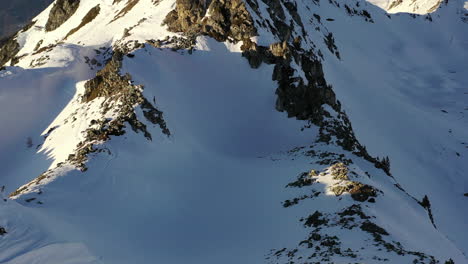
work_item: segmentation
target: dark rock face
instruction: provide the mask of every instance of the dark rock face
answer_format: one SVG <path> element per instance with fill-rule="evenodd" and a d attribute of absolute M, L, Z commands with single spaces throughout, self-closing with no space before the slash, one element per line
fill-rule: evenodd
<path fill-rule="evenodd" d="M 124 52 L 120 51 L 115 51 L 113 56 L 103 69 L 99 71 L 95 78 L 88 81 L 85 85 L 85 92 L 82 98 L 83 103 L 89 102 L 99 97 L 104 97 L 109 101 L 115 101 L 119 100 L 123 102 L 120 110 L 122 114 L 122 118 L 112 121 L 119 124 L 114 131 L 122 131 L 123 123 L 128 122 L 134 131 L 142 131 L 149 140 L 151 136 L 146 130 L 146 126 L 137 119 L 134 110 L 134 105 L 140 105 L 147 120 L 154 124 L 158 124 L 165 135 L 171 135 L 163 118 L 163 113 L 157 109 L 143 96 L 142 92 L 143 86 L 136 86 L 132 84 L 132 80 L 130 74 L 122 75 L 120 73 Z M 103 104 L 104 109 L 108 108 L 107 104 Z M 114 135 L 113 132 L 108 135 Z M 104 139 L 108 139 L 107 135 Z"/>
<path fill-rule="evenodd" d="M 80 0 L 57 0 L 51 10 L 49 16 L 49 18 L 46 25 L 46 31 L 52 31 L 56 29 L 62 25 L 65 22 L 75 13 L 79 6 L 80 2 Z"/>
<path fill-rule="evenodd" d="M 17 43 L 16 38 L 18 34 L 16 34 L 4 39 L 0 39 L 0 70 L 7 62 L 11 60 L 11 65 L 12 65 L 16 64 L 18 59 L 17 60 L 16 56 L 20 50 L 20 46 L 18 42 Z M 20 32 L 24 32 L 30 29 L 35 23 L 35 21 L 32 21 L 32 22 L 25 26 Z"/>
<path fill-rule="evenodd" d="M 322 116 L 322 104 L 328 104 L 336 108 L 337 104 L 334 93 L 326 83 L 320 62 L 312 52 L 304 50 L 300 47 L 301 39 L 294 39 L 293 45 L 289 44 L 291 28 L 282 21 L 287 17 L 279 1 L 268 1 L 270 15 L 274 17 L 274 24 L 271 28 L 272 32 L 276 32 L 284 42 L 274 43 L 269 47 L 259 47 L 249 39 L 257 34 L 252 18 L 243 1 L 237 0 L 232 1 L 218 0 L 198 0 L 194 1 L 186 0 L 178 0 L 176 9 L 169 13 L 165 20 L 169 30 L 176 32 L 183 32 L 189 35 L 201 33 L 212 37 L 219 41 L 233 40 L 238 41 L 243 41 L 243 54 L 249 61 L 250 65 L 254 68 L 258 68 L 262 63 L 275 64 L 275 68 L 272 78 L 278 82 L 279 86 L 277 90 L 278 99 L 276 105 L 276 110 L 288 112 L 289 116 L 304 120 L 314 119 L 314 123 L 319 123 L 317 117 Z M 291 65 L 293 58 L 297 64 L 303 67 L 307 80 L 294 77 L 295 71 Z M 293 5 L 288 7 L 301 25 L 302 24 Z M 255 10 L 256 6 L 250 1 L 251 8 Z M 208 11 L 211 16 L 204 17 Z"/>
<path fill-rule="evenodd" d="M 113 55 L 104 68 L 97 73 L 96 77 L 88 81 L 85 85 L 85 92 L 82 98 L 83 103 L 89 102 L 99 97 L 104 97 L 107 99 L 102 103 L 103 111 L 107 111 L 111 108 L 111 104 L 116 101 L 120 101 L 119 116 L 112 120 L 95 120 L 91 123 L 99 128 L 90 128 L 86 131 L 87 135 L 85 140 L 79 143 L 77 147 L 78 151 L 74 154 L 70 155 L 68 161 L 79 168 L 83 171 L 87 170 L 85 164 L 88 159 L 88 154 L 101 151 L 92 142 L 109 140 L 111 136 L 119 136 L 126 133 L 125 128 L 128 123 L 135 133 L 142 132 L 148 140 L 152 140 L 152 136 L 148 131 L 146 125 L 141 122 L 137 117 L 134 110 L 134 105 L 140 105 L 146 119 L 152 123 L 159 126 L 164 134 L 169 136 L 170 132 L 163 118 L 163 112 L 154 107 L 142 94 L 143 86 L 133 85 L 130 74 L 121 75 L 120 72 L 125 51 L 116 50 Z"/>
<path fill-rule="evenodd" d="M 310 120 L 318 125 L 321 120 L 317 117 L 323 116 L 322 109 L 322 104 L 327 104 L 333 107 L 337 107 L 335 95 L 331 88 L 325 81 L 323 72 L 321 62 L 305 51 L 300 51 L 295 54 L 306 75 L 307 81 L 307 85 L 302 79 L 298 80 L 294 77 L 294 70 L 291 66 L 291 61 L 285 61 L 282 63 L 276 64 L 274 72 L 274 79 L 278 82 L 279 86 L 276 92 L 278 96 L 276 107 L 278 111 L 286 111 L 290 117 L 295 117 L 302 120 Z"/>
<path fill-rule="evenodd" d="M 7 62 L 14 58 L 19 51 L 20 46 L 19 45 L 15 38 L 17 36 L 16 35 L 2 41 L 0 41 L 0 67 L 4 66 Z"/>
<path fill-rule="evenodd" d="M 243 56 L 247 58 L 250 64 L 253 68 L 257 68 L 263 63 L 275 65 L 272 78 L 278 83 L 276 107 L 278 111 L 287 112 L 289 117 L 294 117 L 301 120 L 308 120 L 317 125 L 322 126 L 323 114 L 322 104 L 328 104 L 338 112 L 340 111 L 340 106 L 332 89 L 326 82 L 323 71 L 321 62 L 312 51 L 303 50 L 300 46 L 301 38 L 293 40 L 293 45 L 285 41 L 281 43 L 275 43 L 267 47 L 259 47 L 254 43 L 248 46 L 244 43 Z M 297 71 L 291 66 L 293 61 L 302 68 L 305 74 L 306 80 L 295 76 Z"/>
<path fill-rule="evenodd" d="M 144 85 L 134 85 L 131 76 L 128 74 L 122 75 L 120 72 L 124 56 L 129 56 L 129 50 L 121 49 L 115 49 L 111 57 L 106 61 L 106 65 L 98 72 L 94 78 L 85 83 L 85 91 L 81 99 L 82 103 L 88 103 L 99 97 L 104 98 L 104 101 L 100 104 L 103 115 L 111 110 L 117 111 L 117 117 L 110 119 L 104 118 L 96 120 L 92 120 L 88 129 L 84 131 L 85 139 L 78 144 L 74 153 L 69 155 L 66 161 L 57 165 L 59 167 L 66 163 L 70 164 L 83 172 L 88 170 L 86 164 L 91 154 L 105 152 L 110 153 L 109 150 L 96 142 L 104 142 L 110 140 L 112 136 L 121 136 L 128 132 L 126 129 L 128 125 L 136 133 L 142 133 L 147 140 L 152 140 L 152 134 L 147 130 L 147 125 L 140 121 L 137 116 L 135 110 L 135 106 L 139 106 L 145 118 L 151 123 L 159 126 L 163 134 L 170 136 L 171 133 L 163 117 L 163 112 L 156 108 L 143 94 Z M 48 170 L 24 186 L 11 193 L 8 197 L 14 197 L 22 194 L 27 191 L 33 186 L 40 184 L 42 180 L 49 178 L 54 174 L 54 170 Z M 36 197 L 32 197 L 25 200 L 27 202 L 35 201 Z M 115 106 L 116 102 L 119 102 L 118 110 Z M 39 195 L 42 193 L 35 193 L 31 195 Z M 52 133 L 52 128 L 47 134 Z M 139 48 L 144 47 L 143 43 Z"/>
<path fill-rule="evenodd" d="M 366 222 L 362 223 L 360 227 L 362 230 L 372 234 L 385 235 L 389 235 L 389 233 L 384 229 L 376 224 L 369 221 L 364 221 Z"/>
<path fill-rule="evenodd" d="M 123 53 L 116 51 L 111 59 L 102 70 L 99 71 L 95 78 L 92 79 L 85 84 L 85 93 L 82 98 L 83 102 L 89 102 L 98 97 L 109 97 L 115 94 L 119 93 L 124 89 L 131 89 L 131 85 L 129 83 L 130 78 L 127 76 L 121 76 L 119 72 L 122 65 Z"/>
<path fill-rule="evenodd" d="M 318 211 L 315 211 L 315 213 L 309 216 L 305 220 L 304 226 L 311 227 L 311 226 L 316 227 L 327 224 L 328 220 L 327 222 L 326 218 L 323 218 L 323 214 Z"/>
<path fill-rule="evenodd" d="M 266 5 L 271 21 L 264 19 L 259 11 L 260 6 L 257 0 L 235 0 L 231 1 L 221 0 L 177 0 L 176 8 L 168 14 L 164 22 L 170 31 L 183 33 L 190 38 L 200 35 L 207 35 L 219 41 L 243 42 L 242 49 L 242 54 L 249 62 L 252 68 L 258 68 L 263 63 L 275 65 L 272 79 L 278 82 L 276 108 L 280 112 L 287 112 L 289 117 L 306 120 L 320 127 L 320 142 L 330 143 L 332 135 L 337 137 L 339 145 L 345 149 L 363 157 L 377 166 L 382 167 L 378 159 L 371 157 L 355 137 L 350 123 L 345 113 L 342 112 L 341 106 L 331 86 L 326 82 L 320 58 L 322 53 L 314 49 L 303 49 L 302 42 L 307 35 L 300 17 L 297 12 L 297 6 L 289 1 L 279 0 L 260 0 Z M 259 46 L 251 41 L 250 37 L 257 35 L 257 27 L 265 27 L 281 41 L 267 46 Z M 329 114 L 324 110 L 323 105 L 329 105 L 339 114 L 339 118 L 329 120 Z M 299 36 L 293 37 L 294 27 L 293 22 L 302 29 Z M 298 77 L 294 64 L 299 66 L 305 74 L 305 78 Z M 259 20 L 253 20 L 247 6 L 257 14 Z M 287 14 L 293 18 L 290 23 L 286 23 Z M 333 46 L 335 55 L 340 56 L 336 46 Z"/>
<path fill-rule="evenodd" d="M 363 202 L 367 200 L 368 198 L 377 196 L 377 192 L 373 187 L 368 185 L 364 185 L 359 183 L 360 184 L 355 184 L 351 190 L 349 191 L 351 195 L 352 198 L 356 201 Z"/>
<path fill-rule="evenodd" d="M 435 228 L 437 228 L 435 224 L 434 218 L 432 212 L 431 204 L 429 199 L 427 195 L 425 195 L 422 200 L 418 202 L 421 206 L 427 210 L 429 218 L 430 218 L 431 222 Z"/>

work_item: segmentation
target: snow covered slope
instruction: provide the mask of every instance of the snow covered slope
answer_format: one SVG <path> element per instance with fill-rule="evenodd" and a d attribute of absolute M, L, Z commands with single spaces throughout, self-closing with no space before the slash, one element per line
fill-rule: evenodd
<path fill-rule="evenodd" d="M 389 14 L 366 1 L 218 0 L 57 0 L 26 27 L 4 43 L 0 51 L 0 119 L 0 183 L 5 200 L 0 205 L 0 263 L 169 263 L 468 263 L 468 183 L 467 61 L 468 27 L 462 0 L 444 2 L 432 15 Z"/>
<path fill-rule="evenodd" d="M 405 13 L 420 14 L 422 15 L 435 12 L 441 5 L 445 3 L 444 1 L 438 0 L 412 1 L 414 0 L 370 0 L 370 2 L 380 7 L 390 13 Z"/>

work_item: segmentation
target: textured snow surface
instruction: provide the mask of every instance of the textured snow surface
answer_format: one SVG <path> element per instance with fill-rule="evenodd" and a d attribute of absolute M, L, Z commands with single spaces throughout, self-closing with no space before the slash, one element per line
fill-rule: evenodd
<path fill-rule="evenodd" d="M 402 16 L 400 20 L 386 21 L 401 28 L 405 27 L 405 31 L 383 31 L 374 25 L 354 26 L 355 30 L 351 34 L 338 26 L 331 26 L 331 30 L 337 34 L 337 45 L 343 53 L 342 61 L 325 60 L 325 70 L 327 78 L 333 86 L 350 117 L 358 137 L 373 155 L 388 155 L 392 162 L 392 171 L 398 182 L 409 192 L 418 198 L 430 194 L 433 210 L 439 229 L 447 233 L 450 239 L 458 243 L 468 253 L 468 242 L 466 233 L 459 230 L 468 230 L 468 221 L 466 221 L 466 198 L 462 195 L 468 187 L 467 132 L 468 75 L 466 46 L 468 42 L 466 31 L 466 23 L 456 27 L 449 19 L 442 18 L 434 23 L 427 23 Z M 453 217 L 461 212 L 465 217 Z M 430 31 L 438 33 L 430 35 Z"/>
<path fill-rule="evenodd" d="M 175 0 L 140 0 L 124 17 L 113 20 L 128 2 L 82 0 L 74 16 L 55 31 L 45 32 L 50 7 L 37 17 L 35 26 L 17 37 L 21 47 L 19 63 L 0 72 L 0 185 L 5 185 L 4 196 L 51 168 L 57 177 L 45 180 L 33 190 L 44 192 L 39 204 L 25 202 L 23 197 L 0 202 L 0 226 L 9 232 L 0 238 L 0 263 L 74 264 L 89 263 L 134 264 L 159 263 L 169 264 L 192 263 L 215 264 L 263 263 L 270 250 L 296 245 L 307 234 L 297 219 L 316 210 L 332 212 L 340 209 L 335 197 L 327 188 L 335 182 L 328 174 L 317 182 L 329 191 L 317 201 L 286 209 L 280 203 L 301 192 L 284 188 L 300 173 L 311 169 L 311 157 L 291 157 L 287 151 L 299 146 L 310 146 L 318 132 L 315 126 L 304 129 L 305 124 L 275 110 L 277 84 L 271 80 L 273 66 L 264 65 L 254 71 L 240 53 L 240 44 L 219 43 L 209 38 L 199 37 L 194 54 L 146 46 L 133 52 L 134 57 L 125 57 L 121 74 L 130 73 L 135 84 L 144 86 L 144 94 L 163 114 L 172 136 L 163 135 L 159 127 L 147 122 L 152 142 L 128 128 L 125 135 L 113 138 L 104 144 L 107 154 L 93 155 L 87 165 L 89 171 L 81 172 L 70 166 L 56 167 L 73 153 L 93 119 L 116 117 L 114 111 L 101 115 L 102 100 L 98 98 L 86 104 L 81 102 L 85 82 L 94 77 L 100 66 L 90 64 L 86 57 L 104 62 L 106 50 L 112 46 L 136 40 L 142 42 L 176 35 L 165 30 L 162 22 L 167 13 L 175 7 Z M 378 187 L 384 194 L 377 204 L 365 209 L 376 216 L 376 221 L 407 248 L 433 255 L 442 262 L 451 258 L 458 264 L 468 263 L 468 198 L 462 194 L 468 193 L 468 121 L 468 67 L 468 26 L 460 17 L 464 2 L 456 0 L 432 13 L 432 22 L 424 17 L 399 14 L 389 16 L 379 8 L 364 1 L 358 3 L 373 16 L 374 23 L 365 22 L 362 16 L 349 16 L 344 9 L 323 1 L 311 12 L 306 1 L 298 1 L 298 11 L 311 38 L 323 52 L 325 78 L 333 87 L 352 123 L 357 137 L 373 156 L 390 156 L 392 173 L 396 181 L 411 195 L 420 200 L 427 194 L 430 200 L 437 230 L 431 223 L 425 210 L 411 198 L 395 188 L 393 180 L 360 158 L 354 166 L 356 171 L 377 175 L 364 182 Z M 315 30 L 316 24 L 311 24 L 313 12 L 322 16 L 321 27 L 332 33 L 342 59 L 337 59 L 325 46 L 323 33 Z M 80 24 L 86 13 L 98 3 L 102 9 L 97 18 L 66 39 L 68 32 Z M 351 246 L 365 246 L 365 234 L 350 235 L 340 230 L 335 230 Z M 273 35 L 263 28 L 254 40 L 263 46 L 275 42 Z M 406 263 L 409 259 L 389 254 L 389 263 Z M 41 40 L 40 47 L 55 46 L 39 54 L 34 51 Z M 423 10 L 432 3 L 415 1 Z M 265 4 L 258 9 L 267 18 Z M 138 117 L 144 121 L 142 110 L 137 108 Z M 410 6 L 400 12 L 413 12 Z M 343 201 L 352 203 L 347 195 Z"/>
<path fill-rule="evenodd" d="M 367 1 L 385 10 L 390 13 L 407 13 L 418 14 L 422 15 L 432 13 L 436 11 L 439 7 L 439 6 L 444 4 L 444 1 L 438 0 L 420 0 L 416 1 L 410 0 L 369 0 Z"/>

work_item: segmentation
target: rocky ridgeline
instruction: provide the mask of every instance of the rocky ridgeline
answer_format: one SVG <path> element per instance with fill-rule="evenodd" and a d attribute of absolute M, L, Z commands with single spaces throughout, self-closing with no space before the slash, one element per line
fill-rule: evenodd
<path fill-rule="evenodd" d="M 268 8 L 268 17 L 263 17 L 260 11 L 259 0 L 177 0 L 175 9 L 168 14 L 164 21 L 170 31 L 183 34 L 172 38 L 149 40 L 145 43 L 131 42 L 117 42 L 110 57 L 102 61 L 103 67 L 94 78 L 85 83 L 85 91 L 80 99 L 83 107 L 99 98 L 105 100 L 101 105 L 102 116 L 111 111 L 117 111 L 117 116 L 110 120 L 105 118 L 92 120 L 89 128 L 84 131 L 85 139 L 77 145 L 76 151 L 63 163 L 57 166 L 87 171 L 86 163 L 92 153 L 108 152 L 103 143 L 115 136 L 126 134 L 127 125 L 137 133 L 141 133 L 150 141 L 152 137 L 143 121 L 138 119 L 134 109 L 139 106 L 148 122 L 159 126 L 163 134 L 171 135 L 163 117 L 163 113 L 143 96 L 143 86 L 134 84 L 130 75 L 120 73 L 124 56 L 132 56 L 131 52 L 147 45 L 175 50 L 192 50 L 196 43 L 196 37 L 202 35 L 211 37 L 219 41 L 241 42 L 242 55 L 254 70 L 263 64 L 274 65 L 272 79 L 278 84 L 276 107 L 278 111 L 287 112 L 289 117 L 309 121 L 310 125 L 319 126 L 320 134 L 312 146 L 336 145 L 355 158 L 363 158 L 390 176 L 390 160 L 371 157 L 364 146 L 355 137 L 351 123 L 336 97 L 332 87 L 326 81 L 322 67 L 322 53 L 308 37 L 294 1 L 284 0 L 261 0 Z M 313 200 L 328 193 L 332 193 L 337 201 L 347 201 L 341 210 L 332 213 L 316 211 L 299 219 L 309 233 L 307 238 L 292 247 L 272 251 L 268 258 L 273 263 L 329 263 L 337 256 L 360 261 L 366 257 L 359 249 L 343 248 L 341 238 L 334 235 L 338 229 L 364 233 L 368 236 L 368 247 L 374 247 L 379 251 L 405 256 L 414 257 L 413 263 L 438 263 L 431 255 L 404 249 L 400 243 L 392 240 L 391 235 L 374 221 L 375 217 L 364 210 L 370 204 L 375 204 L 383 193 L 370 184 L 362 184 L 362 177 L 371 175 L 361 175 L 350 168 L 353 161 L 334 151 L 318 153 L 311 149 L 302 153 L 316 160 L 317 165 L 328 166 L 323 170 L 311 170 L 300 174 L 296 180 L 288 184 L 287 188 L 307 189 L 309 194 L 292 198 L 283 202 L 285 208 L 295 206 L 306 200 Z M 39 199 L 42 191 L 36 187 L 43 181 L 57 176 L 57 171 L 49 170 L 10 195 L 12 198 L 25 193 L 24 201 L 42 203 Z M 53 30 L 66 21 L 76 10 L 74 6 L 80 1 L 56 1 L 49 18 L 50 25 L 48 30 Z M 251 39 L 257 35 L 260 27 L 267 28 L 279 41 L 265 46 L 259 45 Z M 4 49 L 14 51 L 19 49 L 13 37 L 0 51 L 0 65 L 12 59 Z M 330 52 L 340 58 L 332 33 L 325 35 L 324 41 Z M 375 263 L 389 261 L 383 255 L 375 254 L 373 259 Z M 428 211 L 433 223 L 428 200 L 419 203 Z M 139 0 L 128 1 L 125 10 L 131 9 Z M 328 186 L 317 184 L 326 178 L 333 183 Z M 89 18 L 94 19 L 99 13 L 96 8 Z M 302 71 L 304 75 L 298 76 L 297 71 Z"/>
<path fill-rule="evenodd" d="M 16 55 L 18 54 L 20 50 L 20 46 L 16 39 L 18 36 L 18 34 L 26 31 L 30 29 L 35 23 L 35 21 L 33 21 L 27 25 L 22 29 L 18 32 L 10 37 L 2 40 L 0 40 L 0 71 L 9 61 L 11 66 L 17 63 L 17 60 Z"/>
<path fill-rule="evenodd" d="M 260 17 L 259 6 L 257 0 L 249 0 L 245 2 L 241 0 L 228 1 L 220 0 L 177 0 L 176 8 L 168 14 L 164 21 L 169 30 L 183 34 L 183 36 L 164 40 L 149 40 L 148 44 L 158 47 L 169 47 L 174 50 L 181 49 L 192 49 L 198 35 L 206 35 L 220 41 L 242 42 L 243 55 L 254 69 L 259 67 L 262 63 L 274 65 L 272 77 L 278 84 L 276 110 L 288 112 L 289 117 L 305 120 L 320 127 L 320 135 L 316 142 L 339 145 L 344 149 L 367 159 L 390 175 L 389 168 L 378 159 L 371 157 L 355 137 L 350 123 L 335 95 L 332 88 L 325 80 L 320 57 L 321 51 L 314 48 L 306 48 L 301 44 L 307 36 L 295 4 L 286 0 L 265 0 L 264 3 L 268 5 L 269 19 Z M 144 47 L 144 43 L 121 43 L 114 48 L 113 56 L 104 62 L 105 66 L 97 73 L 96 77 L 86 83 L 82 103 L 86 104 L 97 98 L 105 98 L 105 103 L 102 104 L 103 114 L 115 108 L 118 101 L 119 116 L 113 120 L 95 120 L 94 127 L 85 131 L 86 139 L 77 146 L 77 152 L 69 156 L 68 162 L 83 171 L 87 169 L 85 165 L 88 154 L 100 151 L 96 145 L 106 141 L 112 136 L 118 136 L 125 133 L 125 124 L 129 124 L 135 132 L 142 132 L 147 139 L 152 138 L 143 123 L 137 119 L 134 109 L 136 104 L 141 107 L 145 116 L 151 123 L 159 125 L 165 135 L 170 134 L 160 111 L 153 106 L 142 94 L 143 87 L 132 84 L 131 76 L 120 74 L 123 57 L 134 50 Z M 73 14 L 78 1 L 57 1 L 51 11 L 48 23 L 55 25 L 48 28 L 57 27 Z M 266 27 L 282 41 L 266 46 L 258 45 L 250 39 L 257 35 L 257 27 Z M 354 182 L 343 186 L 341 192 L 354 192 L 361 193 L 365 190 L 372 192 L 373 188 Z M 328 105 L 338 114 L 334 117 L 323 108 Z M 11 195 L 15 196 L 31 190 L 23 187 Z M 296 23 L 286 24 L 286 12 Z M 297 69 L 303 71 L 306 78 L 296 76 Z M 257 14 L 258 20 L 254 21 L 249 9 Z M 301 32 L 294 37 L 292 32 Z M 299 26 L 300 30 L 294 28 Z M 39 183 L 36 179 L 35 184 Z"/>
<path fill-rule="evenodd" d="M 69 155 L 67 160 L 57 165 L 58 168 L 68 166 L 69 170 L 78 169 L 83 172 L 88 170 L 86 164 L 91 154 L 96 153 L 104 153 L 111 154 L 103 143 L 111 139 L 111 136 L 121 136 L 125 134 L 127 125 L 136 133 L 142 133 L 147 140 L 152 140 L 152 136 L 147 127 L 137 116 L 135 110 L 136 107 L 141 108 L 144 117 L 151 123 L 159 126 L 163 134 L 169 136 L 170 132 L 163 117 L 163 113 L 159 110 L 148 100 L 144 97 L 143 92 L 144 87 L 141 85 L 134 85 L 130 74 L 121 75 L 120 71 L 122 66 L 123 57 L 131 51 L 127 50 L 125 53 L 122 49 L 117 48 L 112 55 L 107 61 L 104 67 L 98 72 L 94 78 L 85 83 L 85 91 L 81 98 L 81 102 L 84 108 L 98 98 L 103 98 L 104 102 L 100 103 L 102 119 L 92 120 L 88 129 L 82 132 L 86 138 L 78 144 L 74 153 Z M 34 201 L 41 205 L 40 197 L 44 192 L 36 186 L 41 184 L 43 180 L 57 177 L 60 175 L 53 169 L 45 172 L 29 183 L 21 187 L 9 195 L 15 197 L 25 193 L 30 193 L 23 198 L 28 203 Z M 112 111 L 117 113 L 116 117 L 109 119 L 103 117 Z M 76 120 L 73 115 L 73 120 Z"/>
<path fill-rule="evenodd" d="M 71 17 L 75 13 L 79 6 L 80 0 L 56 0 L 50 12 L 48 20 L 45 27 L 46 31 L 53 31 L 59 27 Z M 7 66 L 12 66 L 16 64 L 17 60 L 16 56 L 20 50 L 20 46 L 17 41 L 18 33 L 24 32 L 31 28 L 35 23 L 35 21 L 33 21 L 17 33 L 10 37 L 2 40 L 0 40 L 0 70 L 4 65 L 5 67 L 8 62 L 12 62 Z"/>
<path fill-rule="evenodd" d="M 206 35 L 221 41 L 242 42 L 243 56 L 247 58 L 252 68 L 257 68 L 263 63 L 274 64 L 275 68 L 272 78 L 278 82 L 279 86 L 277 90 L 278 97 L 276 108 L 280 111 L 287 111 L 290 117 L 295 117 L 302 120 L 311 120 L 314 124 L 319 123 L 323 114 L 321 105 L 327 104 L 338 110 L 339 105 L 331 88 L 325 81 L 321 63 L 313 51 L 308 51 L 301 48 L 301 37 L 291 39 L 292 26 L 283 23 L 286 17 L 278 1 L 266 1 L 271 8 L 271 13 L 274 17 L 274 25 L 263 22 L 262 25 L 269 25 L 271 31 L 276 33 L 283 41 L 279 43 L 272 43 L 269 47 L 259 46 L 250 39 L 257 35 L 257 30 L 244 1 L 224 1 L 218 0 L 208 1 L 200 0 L 196 1 L 178 0 L 176 9 L 167 15 L 165 21 L 170 31 L 183 33 L 187 36 L 196 35 Z M 293 60 L 304 69 L 307 80 L 293 77 L 295 70 L 291 65 Z M 291 14 L 302 24 L 298 15 L 291 3 L 287 2 L 291 8 Z M 258 10 L 258 5 L 253 1 L 247 1 L 253 10 Z"/>
<path fill-rule="evenodd" d="M 323 170 L 313 169 L 299 174 L 296 180 L 288 184 L 286 188 L 295 190 L 295 196 L 283 202 L 283 207 L 287 209 L 304 204 L 309 208 L 316 203 L 317 207 L 332 195 L 337 198 L 334 202 L 340 210 L 327 212 L 320 210 L 314 210 L 298 220 L 307 231 L 307 236 L 293 247 L 272 250 L 266 258 L 270 263 L 278 264 L 289 263 L 386 263 L 398 257 L 404 263 L 436 264 L 441 262 L 435 259 L 435 257 L 422 252 L 405 249 L 401 243 L 395 240 L 390 233 L 378 224 L 378 219 L 372 213 L 379 199 L 384 193 L 371 185 L 358 182 L 364 177 L 370 179 L 375 177 L 366 172 L 363 176 L 352 168 L 353 160 L 344 155 L 330 152 L 318 152 L 314 150 L 317 146 L 311 146 L 310 149 L 304 148 L 298 148 L 290 152 L 291 156 L 304 155 L 312 157 L 315 162 L 311 163 L 321 167 L 325 166 Z M 352 243 L 347 239 L 362 236 L 361 241 Z M 337 236 L 338 233 L 347 235 L 347 237 Z M 429 204 L 423 200 L 422 206 Z M 372 250 L 371 254 L 366 250 Z"/>
<path fill-rule="evenodd" d="M 82 171 L 87 171 L 86 163 L 90 153 L 103 152 L 102 142 L 103 143 L 111 139 L 111 136 L 120 136 L 126 133 L 126 124 L 129 124 L 132 130 L 136 133 L 142 133 L 146 139 L 152 140 L 152 134 L 147 130 L 147 126 L 137 118 L 135 111 L 135 106 L 139 106 L 143 112 L 144 117 L 151 123 L 159 126 L 163 134 L 169 136 L 170 132 L 163 117 L 163 113 L 155 107 L 144 97 L 143 92 L 144 87 L 141 85 L 134 85 L 130 74 L 120 75 L 124 54 L 121 50 L 116 50 L 104 68 L 97 73 L 96 77 L 85 83 L 85 91 L 81 99 L 83 104 L 91 102 L 97 98 L 105 98 L 105 100 L 101 105 L 103 116 L 110 111 L 118 110 L 118 115 L 111 120 L 104 118 L 100 120 L 92 120 L 90 128 L 85 131 L 86 139 L 78 144 L 76 153 L 70 155 L 67 161 Z"/>
<path fill-rule="evenodd" d="M 304 40 L 308 37 L 294 2 L 286 0 L 261 0 L 268 6 L 269 18 L 262 17 L 257 0 L 233 1 L 232 5 L 225 1 L 194 1 L 178 0 L 176 9 L 169 14 L 165 21 L 170 31 L 182 33 L 191 40 L 198 35 L 206 35 L 221 41 L 242 42 L 241 48 L 251 67 L 255 69 L 264 64 L 274 65 L 272 79 L 278 83 L 276 109 L 287 112 L 289 117 L 306 120 L 320 128 L 320 134 L 314 144 L 337 145 L 344 150 L 366 160 L 391 177 L 389 158 L 380 159 L 370 156 L 365 147 L 356 139 L 351 123 L 336 97 L 332 87 L 325 80 L 321 61 L 322 53 L 315 44 L 304 45 Z M 373 221 L 374 216 L 365 213 L 360 203 L 375 204 L 379 195 L 383 193 L 371 185 L 362 183 L 359 175 L 347 167 L 354 162 L 335 153 L 316 153 L 312 150 L 306 153 L 321 165 L 328 164 L 328 168 L 320 173 L 314 170 L 300 174 L 299 178 L 287 187 L 312 188 L 309 195 L 298 196 L 284 202 L 284 207 L 294 206 L 305 200 L 313 199 L 328 192 L 333 194 L 340 200 L 348 194 L 351 198 L 353 203 L 334 213 L 316 212 L 300 220 L 306 228 L 313 228 L 308 238 L 298 243 L 298 247 L 273 251 L 268 258 L 272 263 L 332 263 L 335 256 L 361 261 L 365 260 L 367 253 L 359 249 L 342 248 L 340 238 L 333 235 L 333 229 L 346 229 L 352 232 L 363 232 L 369 236 L 367 246 L 374 247 L 379 251 L 405 256 L 415 263 L 439 263 L 433 256 L 404 249 L 400 243 L 393 240 L 388 232 Z M 280 42 L 272 43 L 268 46 L 260 46 L 250 39 L 257 34 L 257 27 L 267 28 Z M 324 38 L 324 42 L 332 54 L 341 59 L 332 33 L 327 33 Z M 313 186 L 327 175 L 331 175 L 332 185 L 322 189 Z M 368 22 L 373 22 L 369 13 L 346 9 L 349 14 L 362 16 Z M 373 261 L 378 262 L 388 261 L 384 253 L 371 256 Z M 255 21 L 250 13 L 243 10 L 252 10 L 257 16 Z M 298 70 L 303 71 L 305 78 L 296 76 Z M 328 105 L 334 113 L 325 110 L 324 105 Z M 244 24 L 236 20 L 240 16 L 244 18 Z M 292 21 L 287 21 L 286 17 L 291 17 Z"/>
<path fill-rule="evenodd" d="M 177 0 L 176 8 L 168 14 L 164 22 L 170 31 L 182 33 L 188 38 L 194 39 L 195 36 L 204 35 L 212 37 L 219 41 L 242 42 L 243 55 L 249 62 L 252 68 L 258 68 L 263 63 L 275 65 L 272 78 L 278 83 L 276 109 L 300 120 L 307 120 L 320 127 L 320 136 L 317 141 L 332 143 L 332 138 L 336 137 L 336 143 L 346 150 L 365 158 L 390 175 L 389 166 L 381 160 L 370 156 L 364 146 L 359 143 L 355 136 L 350 122 L 346 114 L 342 111 L 341 106 L 331 86 L 326 82 L 322 68 L 321 57 L 322 52 L 312 43 L 312 48 L 305 48 L 302 44 L 307 35 L 302 20 L 297 11 L 297 6 L 293 1 L 285 0 L 261 0 L 268 6 L 269 18 L 262 17 L 257 0 L 236 1 L 210 0 Z M 257 35 L 257 27 L 265 27 L 277 37 L 282 42 L 272 43 L 268 46 L 259 46 L 250 39 Z M 332 34 L 327 34 L 324 40 L 331 51 L 339 56 Z M 323 105 L 328 105 L 339 114 L 337 118 L 330 118 L 331 114 L 324 110 Z M 304 71 L 305 78 L 296 76 L 297 70 Z M 253 10 L 257 17 L 255 22 L 248 10 Z M 287 24 L 287 15 L 293 18 L 291 22 Z M 292 32 L 300 32 L 295 37 Z M 294 65 L 299 65 L 300 69 L 296 69 Z"/>

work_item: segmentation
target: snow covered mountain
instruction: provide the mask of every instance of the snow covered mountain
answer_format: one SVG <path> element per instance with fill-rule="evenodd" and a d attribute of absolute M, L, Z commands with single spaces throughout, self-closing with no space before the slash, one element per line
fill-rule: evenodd
<path fill-rule="evenodd" d="M 0 263 L 74 264 L 95 263 L 129 264 L 238 263 L 468 263 L 468 88 L 468 13 L 461 0 L 440 3 L 431 14 L 391 14 L 364 0 L 57 0 L 0 47 L 0 183 L 5 202 L 0 203 Z M 427 13 L 406 8 L 403 12 Z"/>
<path fill-rule="evenodd" d="M 432 13 L 438 9 L 444 1 L 438 0 L 421 1 L 405 0 L 395 0 L 387 2 L 387 5 L 383 8 L 392 13 L 405 12 L 419 14 L 423 14 Z"/>

